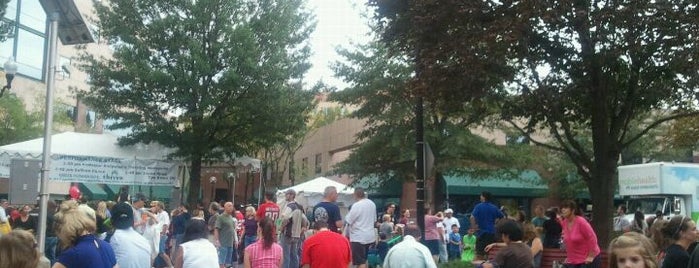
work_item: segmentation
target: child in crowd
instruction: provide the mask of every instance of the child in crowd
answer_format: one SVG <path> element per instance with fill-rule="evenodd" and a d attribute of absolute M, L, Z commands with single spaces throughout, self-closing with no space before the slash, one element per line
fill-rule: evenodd
<path fill-rule="evenodd" d="M 451 227 L 452 231 L 449 235 L 448 253 L 448 257 L 449 261 L 454 260 L 460 259 L 461 257 L 462 240 L 459 231 L 459 226 L 455 224 L 454 223 Z"/>
<path fill-rule="evenodd" d="M 474 234 L 474 229 L 470 228 L 467 234 L 463 236 L 463 251 L 461 257 L 462 261 L 465 262 L 469 262 L 473 261 L 474 257 L 474 253 L 476 241 L 476 237 Z"/>
<path fill-rule="evenodd" d="M 628 232 L 616 238 L 610 243 L 609 250 L 610 255 L 609 260 L 609 267 L 612 268 L 634 267 L 653 268 L 657 268 L 658 266 L 655 260 L 656 249 L 654 243 L 644 235 L 634 232 Z"/>
<path fill-rule="evenodd" d="M 376 247 L 379 257 L 380 263 L 383 263 L 386 256 L 388 252 L 389 248 L 387 241 L 387 238 L 386 234 L 382 233 L 379 236 L 380 240 L 378 242 Z"/>
<path fill-rule="evenodd" d="M 392 221 L 391 223 L 391 215 L 387 214 L 384 214 L 382 220 L 384 221 L 380 224 L 379 229 L 379 233 L 385 235 L 387 240 L 389 240 L 393 237 L 394 231 L 394 225 Z"/>

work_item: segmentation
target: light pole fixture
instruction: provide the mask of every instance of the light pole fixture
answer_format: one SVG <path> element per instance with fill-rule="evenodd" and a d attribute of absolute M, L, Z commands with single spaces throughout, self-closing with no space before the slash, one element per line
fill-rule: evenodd
<path fill-rule="evenodd" d="M 70 45 L 92 43 L 94 40 L 87 25 L 86 24 L 73 0 L 39 0 L 48 18 L 47 22 L 49 27 L 48 42 L 49 47 L 48 52 L 47 88 L 44 124 L 44 129 L 40 186 L 40 201 L 39 226 L 37 235 L 38 239 L 38 250 L 43 253 L 45 246 L 46 221 L 48 200 L 49 195 L 48 190 L 48 184 L 50 167 L 51 143 L 51 135 L 53 116 L 53 93 L 55 90 L 55 77 L 57 69 L 57 55 L 58 39 L 60 39 L 63 45 Z"/>
<path fill-rule="evenodd" d="M 0 91 L 0 97 L 2 97 L 5 91 L 11 89 L 11 84 L 14 78 L 17 71 L 17 64 L 14 59 L 14 57 L 9 57 L 7 61 L 4 63 L 3 68 L 4 66 L 5 75 L 7 83 Z"/>
<path fill-rule="evenodd" d="M 211 185 L 211 191 L 210 202 L 214 202 L 215 200 L 215 190 L 217 179 L 215 176 L 211 176 L 209 179 L 209 181 Z"/>

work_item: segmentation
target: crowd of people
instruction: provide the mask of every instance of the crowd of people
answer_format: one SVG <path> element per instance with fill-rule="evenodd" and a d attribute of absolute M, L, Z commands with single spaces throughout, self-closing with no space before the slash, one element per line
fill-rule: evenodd
<path fill-rule="evenodd" d="M 354 201 L 344 218 L 337 203 L 338 191 L 331 186 L 325 189 L 322 201 L 309 209 L 296 202 L 295 190 L 284 191 L 284 199 L 277 203 L 273 192 L 265 193 L 265 201 L 257 208 L 248 205 L 238 212 L 232 202 L 211 202 L 206 212 L 200 205 L 190 211 L 184 204 L 168 213 L 163 202 L 147 199 L 142 193 L 120 195 L 115 202 L 100 201 L 90 206 L 82 202 L 79 192 L 71 189 L 70 198 L 59 205 L 49 201 L 44 255 L 37 252 L 35 235 L 38 221 L 30 206 L 20 206 L 14 218 L 6 200 L 0 200 L 0 267 L 32 268 L 37 267 L 107 267 L 111 268 L 190 267 L 220 268 L 237 267 L 367 267 L 371 264 L 384 267 L 431 267 L 451 261 L 471 262 L 481 267 L 540 267 L 544 248 L 565 249 L 564 267 L 602 267 L 601 251 L 594 230 L 573 201 L 563 201 L 558 208 L 547 209 L 537 205 L 530 220 L 522 210 L 510 217 L 492 202 L 491 193 L 483 192 L 470 217 L 470 227 L 461 236 L 461 225 L 451 209 L 433 213 L 429 208 L 425 216 L 424 234 L 410 217 L 410 210 L 396 211 L 396 204 L 390 203 L 378 215 L 376 204 L 368 198 L 363 188 L 355 188 Z M 609 267 L 643 267 L 650 268 L 699 267 L 699 252 L 695 249 L 699 235 L 694 220 L 685 216 L 675 216 L 666 221 L 661 213 L 649 220 L 637 215 L 633 221 L 625 221 L 626 208 L 619 205 L 613 227 L 620 235 L 609 244 Z M 496 247 L 498 251 L 489 260 L 488 252 Z"/>

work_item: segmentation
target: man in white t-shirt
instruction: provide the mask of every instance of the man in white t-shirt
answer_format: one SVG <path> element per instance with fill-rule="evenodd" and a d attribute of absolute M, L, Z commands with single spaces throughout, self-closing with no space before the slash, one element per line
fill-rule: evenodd
<path fill-rule="evenodd" d="M 629 220 L 625 219 L 624 216 L 626 215 L 627 209 L 625 205 L 619 205 L 617 209 L 617 217 L 614 218 L 614 231 L 619 232 L 626 232 L 630 231 L 631 224 Z"/>
<path fill-rule="evenodd" d="M 135 231 L 142 235 L 144 232 L 148 223 L 147 219 L 142 216 L 145 211 L 144 207 L 147 200 L 145 195 L 141 193 L 137 193 L 133 198 L 132 202 L 133 212 L 133 227 Z"/>
<path fill-rule="evenodd" d="M 389 250 L 384 260 L 382 267 L 387 268 L 417 267 L 432 268 L 437 268 L 429 250 L 426 246 L 419 242 L 421 238 L 421 230 L 414 224 L 408 224 L 405 228 L 403 241 L 399 242 Z"/>
<path fill-rule="evenodd" d="M 168 236 L 167 235 L 170 223 L 170 218 L 168 213 L 164 209 L 164 203 L 157 201 L 151 201 L 151 211 L 156 217 L 157 222 L 156 223 L 155 230 L 158 240 L 154 245 L 155 255 L 157 253 L 156 262 L 162 263 L 167 267 L 173 267 L 172 262 L 170 257 L 166 253 L 166 244 Z"/>
<path fill-rule="evenodd" d="M 151 247 L 147 240 L 140 234 L 135 231 L 132 226 L 134 217 L 133 212 L 133 208 L 127 203 L 119 203 L 114 206 L 111 211 L 112 216 L 111 221 L 116 230 L 113 235 L 108 241 L 111 245 L 114 251 L 119 268 L 151 268 Z"/>
<path fill-rule="evenodd" d="M 354 196 L 356 200 L 351 209 L 345 217 L 345 221 L 348 225 L 348 231 L 351 248 L 353 265 L 359 268 L 365 268 L 367 267 L 368 248 L 376 242 L 376 236 L 374 228 L 374 224 L 376 221 L 376 206 L 374 202 L 366 198 L 366 195 L 363 188 L 357 187 L 354 192 Z"/>

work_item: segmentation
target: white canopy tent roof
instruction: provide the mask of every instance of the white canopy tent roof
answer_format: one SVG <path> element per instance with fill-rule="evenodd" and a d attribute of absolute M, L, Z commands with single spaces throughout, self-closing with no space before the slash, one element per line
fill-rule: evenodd
<path fill-rule="evenodd" d="M 122 158 L 157 159 L 161 160 L 165 159 L 172 150 L 159 144 L 139 144 L 131 146 L 122 146 L 118 145 L 118 136 L 110 133 L 100 134 L 69 132 L 60 133 L 52 135 L 51 153 L 55 154 L 79 156 L 92 156 Z M 7 154 L 13 157 L 30 158 L 40 158 L 43 150 L 43 138 L 35 139 L 3 146 L 0 146 L 0 155 Z"/>
<path fill-rule="evenodd" d="M 285 192 L 290 189 L 293 189 L 296 193 L 296 202 L 303 206 L 306 209 L 313 207 L 317 204 L 322 201 L 324 191 L 327 186 L 335 186 L 338 192 L 338 197 L 337 204 L 340 208 L 344 216 L 348 208 L 354 201 L 353 194 L 355 190 L 351 187 L 346 185 L 324 177 L 319 177 L 312 180 L 284 189 L 277 191 L 277 202 L 281 207 L 285 206 Z"/>
<path fill-rule="evenodd" d="M 59 155 L 70 156 L 81 156 L 99 158 L 111 158 L 139 160 L 167 161 L 169 155 L 175 150 L 156 143 L 146 144 L 139 144 L 128 146 L 122 146 L 118 144 L 118 140 L 119 136 L 111 133 L 98 134 L 70 132 L 65 132 L 52 135 L 51 151 L 52 157 Z M 31 140 L 2 146 L 0 146 L 0 177 L 9 178 L 10 174 L 9 168 L 11 159 L 41 159 L 43 148 L 43 137 Z M 249 167 L 253 169 L 259 170 L 261 165 L 261 161 L 256 159 L 245 156 L 235 158 L 234 166 Z"/>

